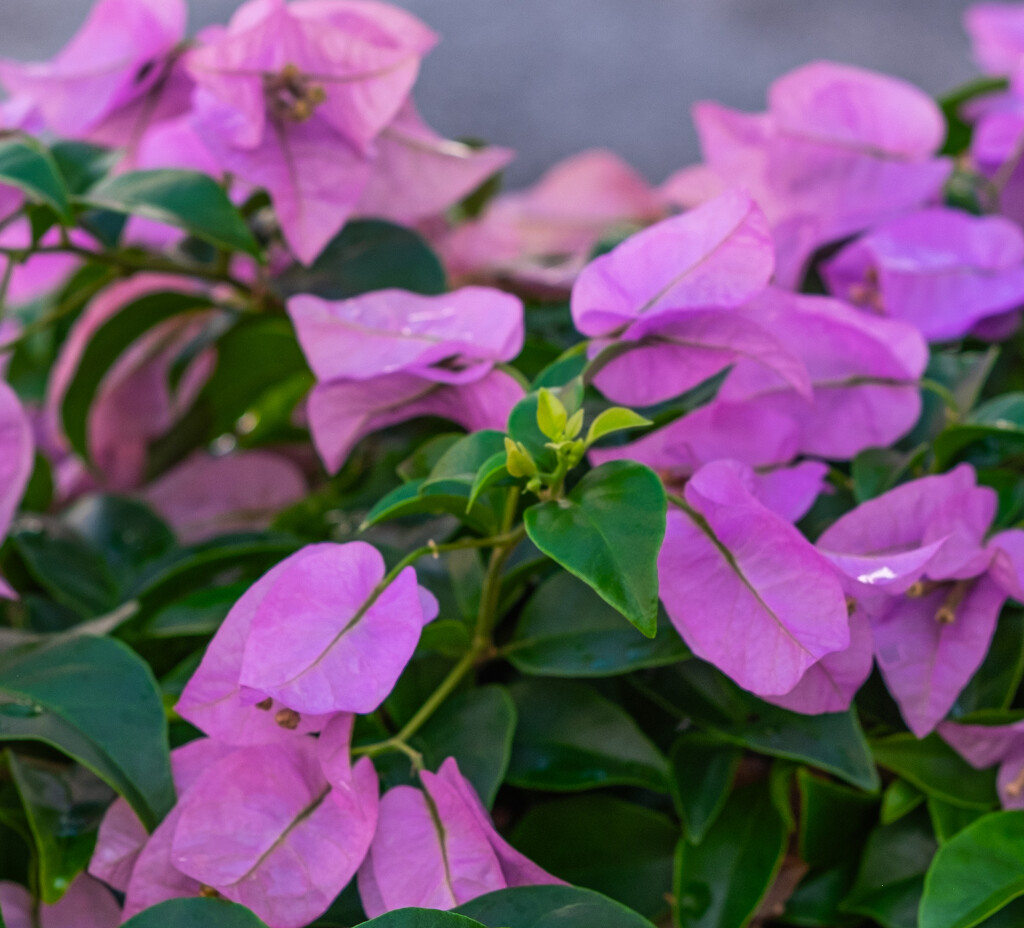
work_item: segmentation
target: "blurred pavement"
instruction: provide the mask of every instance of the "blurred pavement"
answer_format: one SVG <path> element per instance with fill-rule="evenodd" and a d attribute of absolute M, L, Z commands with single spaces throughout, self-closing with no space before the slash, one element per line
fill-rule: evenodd
<path fill-rule="evenodd" d="M 692 102 L 712 98 L 741 109 L 761 109 L 767 84 L 782 72 L 814 58 L 830 58 L 903 76 L 935 94 L 949 89 L 974 74 L 960 20 L 970 0 L 397 0 L 439 32 L 444 40 L 425 63 L 416 98 L 426 118 L 440 131 L 454 137 L 473 136 L 512 147 L 521 154 L 508 173 L 512 185 L 526 184 L 556 160 L 587 147 L 604 146 L 616 150 L 654 181 L 698 158 L 697 142 L 688 115 Z M 79 25 L 92 0 L 1 0 L 0 5 L 0 55 L 26 59 L 50 56 Z M 235 0 L 190 0 L 192 28 L 224 20 L 238 4 Z"/>

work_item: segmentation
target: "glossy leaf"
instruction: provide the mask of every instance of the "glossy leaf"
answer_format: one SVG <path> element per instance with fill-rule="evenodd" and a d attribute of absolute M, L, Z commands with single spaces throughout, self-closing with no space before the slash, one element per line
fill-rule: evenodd
<path fill-rule="evenodd" d="M 674 850 L 678 839 L 678 829 L 669 819 L 646 808 L 601 794 L 536 805 L 527 812 L 511 835 L 513 845 L 551 873 L 573 884 L 592 889 L 605 894 L 648 918 L 656 919 L 667 910 L 666 895 L 671 889 Z"/>
<path fill-rule="evenodd" d="M 886 928 L 918 928 L 918 907 L 924 884 L 924 877 L 937 847 L 924 809 L 891 825 L 877 827 L 868 839 L 854 886 L 842 906 L 844 910 L 874 919 Z"/>
<path fill-rule="evenodd" d="M 814 867 L 829 868 L 851 857 L 863 843 L 876 818 L 877 800 L 870 796 L 837 783 L 830 782 L 801 769 L 797 773 L 800 802 L 800 822 L 799 845 L 801 859 Z"/>
<path fill-rule="evenodd" d="M 357 928 L 485 928 L 479 922 L 463 915 L 450 912 L 442 912 L 430 909 L 406 908 L 385 914 L 362 924 Z"/>
<path fill-rule="evenodd" d="M 995 770 L 980 771 L 973 768 L 935 734 L 920 741 L 909 734 L 898 734 L 872 743 L 872 752 L 879 765 L 897 774 L 924 792 L 956 805 L 982 809 L 994 807 L 998 800 L 995 788 Z"/>
<path fill-rule="evenodd" d="M 65 219 L 69 218 L 68 193 L 56 162 L 50 152 L 38 142 L 26 136 L 19 135 L 0 140 L 0 182 L 18 188 L 33 201 L 47 205 Z"/>
<path fill-rule="evenodd" d="M 484 535 L 496 534 L 498 528 L 494 511 L 481 500 L 469 504 L 469 488 L 457 481 L 438 481 L 426 487 L 426 478 L 420 478 L 401 485 L 385 495 L 367 513 L 360 527 L 364 530 L 380 523 L 408 516 L 428 514 L 449 514 L 461 519 L 474 530 Z"/>
<path fill-rule="evenodd" d="M 219 899 L 192 898 L 188 899 L 173 899 L 152 907 L 125 922 L 123 928 L 215 928 L 266 928 L 265 924 L 248 909 L 243 906 Z"/>
<path fill-rule="evenodd" d="M 42 902 L 52 904 L 60 900 L 78 874 L 85 869 L 91 857 L 102 813 L 109 802 L 110 794 L 106 787 L 80 767 L 68 770 L 20 757 L 9 750 L 6 755 L 8 768 L 18 790 L 35 845 L 39 894 Z"/>
<path fill-rule="evenodd" d="M 534 680 L 517 683 L 510 688 L 519 719 L 508 774 L 509 782 L 525 788 L 553 790 L 574 790 L 613 785 L 634 785 L 660 791 L 668 790 L 667 763 L 655 746 L 649 741 L 629 715 L 585 685 L 561 681 Z"/>
<path fill-rule="evenodd" d="M 907 781 L 897 778 L 892 781 L 886 788 L 883 794 L 880 815 L 881 824 L 886 825 L 892 824 L 918 807 L 926 801 L 926 795 Z"/>
<path fill-rule="evenodd" d="M 689 657 L 689 650 L 662 614 L 656 637 L 644 637 L 624 622 L 621 614 L 610 606 L 588 586 L 567 573 L 559 572 L 540 587 L 524 609 L 508 649 L 509 661 L 522 672 L 542 676 L 569 677 L 599 677 L 616 675 L 643 668 L 672 664 Z"/>
<path fill-rule="evenodd" d="M 833 774 L 859 788 L 874 792 L 879 786 L 878 774 L 860 724 L 853 712 L 806 716 L 775 707 L 746 693 L 709 665 L 698 661 L 690 661 L 680 665 L 652 672 L 638 683 L 662 705 L 682 720 L 697 723 L 713 731 L 725 740 L 756 752 L 804 763 Z"/>
<path fill-rule="evenodd" d="M 683 822 L 686 838 L 692 844 L 700 844 L 726 804 L 744 752 L 739 747 L 702 733 L 683 733 L 673 745 L 670 757 L 672 768 L 672 793 L 678 813 Z"/>
<path fill-rule="evenodd" d="M 982 810 L 952 804 L 930 795 L 927 799 L 927 807 L 936 837 L 941 845 L 946 843 L 965 828 L 985 814 Z"/>
<path fill-rule="evenodd" d="M 209 176 L 198 172 L 175 170 L 153 170 L 119 174 L 101 182 L 79 196 L 76 201 L 90 207 L 138 216 L 180 228 L 192 236 L 220 248 L 260 256 L 260 249 L 237 209 L 230 201 L 222 186 Z"/>
<path fill-rule="evenodd" d="M 679 928 L 744 928 L 755 913 L 775 878 L 785 851 L 788 828 L 768 797 L 766 783 L 761 783 L 736 790 L 700 845 L 694 846 L 684 839 L 679 842 L 675 864 L 674 894 L 675 898 L 674 914 Z"/>
<path fill-rule="evenodd" d="M 474 787 L 487 809 L 492 806 L 498 789 L 505 778 L 511 756 L 513 740 L 517 717 L 516 706 L 505 687 L 490 684 L 451 697 L 422 729 L 412 743 L 422 751 L 427 769 L 436 769 L 448 757 L 455 757 L 462 773 Z"/>
<path fill-rule="evenodd" d="M 26 529 L 15 533 L 13 539 L 15 547 L 34 580 L 50 594 L 55 601 L 87 618 L 112 610 L 118 603 L 118 586 L 116 578 L 99 554 L 74 537 L 56 537 L 51 534 Z"/>
<path fill-rule="evenodd" d="M 489 928 L 577 928 L 653 928 L 648 920 L 617 902 L 594 891 L 572 886 L 530 886 L 502 890 L 481 896 L 459 907 L 455 911 L 476 919 Z"/>
<path fill-rule="evenodd" d="M 984 816 L 964 829 L 939 849 L 925 879 L 924 893 L 920 909 L 920 928 L 972 928 L 1024 893 L 1024 811 L 1008 811 Z"/>
<path fill-rule="evenodd" d="M 651 421 L 629 409 L 616 407 L 604 411 L 597 416 L 589 427 L 585 443 L 588 447 L 595 442 L 608 435 L 616 432 L 652 425 Z"/>
<path fill-rule="evenodd" d="M 657 556 L 664 536 L 667 503 L 664 490 L 658 477 L 649 469 L 633 462 L 617 461 L 603 465 L 587 474 L 565 499 L 541 503 L 525 511 L 525 524 L 528 535 L 538 548 L 591 587 L 650 638 L 656 634 L 658 606 Z"/>
<path fill-rule="evenodd" d="M 278 277 L 275 283 L 285 295 L 308 293 L 328 299 L 342 299 L 381 289 L 397 288 L 425 295 L 436 295 L 445 292 L 447 284 L 445 272 L 438 258 L 419 234 L 412 230 L 380 220 L 356 220 L 346 224 L 309 268 L 294 267 Z"/>
<path fill-rule="evenodd" d="M 38 647 L 9 652 L 0 657 L 0 740 L 31 740 L 44 742 L 78 760 L 128 800 L 144 824 L 152 828 L 173 804 L 175 794 L 171 778 L 163 707 L 150 669 L 124 645 L 111 639 L 84 637 L 53 641 Z"/>

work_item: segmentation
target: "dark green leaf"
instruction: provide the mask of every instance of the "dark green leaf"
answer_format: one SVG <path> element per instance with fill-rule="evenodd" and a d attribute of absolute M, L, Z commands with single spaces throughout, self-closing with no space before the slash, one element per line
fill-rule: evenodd
<path fill-rule="evenodd" d="M 682 734 L 673 745 L 670 757 L 672 768 L 672 793 L 679 816 L 683 822 L 686 838 L 693 844 L 699 844 L 725 806 L 743 754 L 741 748 L 705 734 L 695 732 Z"/>
<path fill-rule="evenodd" d="M 851 712 L 811 716 L 798 714 L 770 705 L 746 693 L 709 665 L 698 661 L 690 661 L 673 667 L 647 672 L 648 676 L 636 682 L 662 705 L 681 719 L 697 723 L 714 731 L 724 739 L 757 752 L 804 763 L 833 774 L 862 789 L 873 791 L 879 787 L 878 774 L 865 738 L 855 714 Z"/>
<path fill-rule="evenodd" d="M 613 461 L 589 472 L 565 499 L 548 501 L 532 507 L 525 512 L 525 527 L 530 538 L 539 549 L 589 585 L 607 602 L 622 613 L 648 637 L 654 637 L 657 628 L 658 602 L 657 556 L 664 536 L 667 504 L 664 488 L 655 473 L 642 465 L 627 461 Z"/>
<path fill-rule="evenodd" d="M 105 376 L 124 351 L 145 333 L 166 320 L 178 315 L 208 308 L 208 304 L 204 297 L 176 292 L 151 293 L 125 306 L 96 330 L 83 353 L 62 402 L 61 417 L 65 433 L 73 449 L 85 459 L 89 460 L 88 437 L 88 418 L 96 394 Z"/>
<path fill-rule="evenodd" d="M 883 825 L 890 825 L 920 806 L 927 798 L 925 794 L 907 781 L 897 778 L 888 785 L 883 794 L 880 815 L 880 820 Z"/>
<path fill-rule="evenodd" d="M 203 173 L 183 170 L 148 170 L 119 174 L 99 183 L 77 197 L 77 202 L 98 209 L 140 216 L 184 230 L 191 236 L 226 250 L 244 252 L 257 257 L 261 254 L 260 248 L 238 210 L 231 202 L 224 190 L 213 178 Z"/>
<path fill-rule="evenodd" d="M 676 924 L 682 928 L 744 928 L 756 912 L 780 868 L 786 848 L 787 826 L 769 798 L 766 781 L 736 790 L 700 845 L 694 846 L 684 839 L 680 840 L 676 854 L 674 887 Z"/>
<path fill-rule="evenodd" d="M 62 140 L 51 146 L 50 152 L 64 180 L 68 192 L 74 195 L 82 193 L 103 178 L 116 164 L 120 157 L 119 153 L 110 149 L 79 141 Z"/>
<path fill-rule="evenodd" d="M 107 495 L 91 495 L 82 498 L 64 513 L 63 520 L 73 528 L 91 547 L 102 555 L 104 561 L 114 572 L 120 587 L 126 586 L 129 580 L 143 565 L 165 554 L 175 546 L 175 538 L 169 527 L 145 505 L 137 500 Z"/>
<path fill-rule="evenodd" d="M 12 535 L 14 546 L 34 580 L 50 594 L 55 601 L 85 617 L 92 617 L 113 609 L 119 602 L 117 581 L 100 555 L 73 536 L 61 537 L 46 533 L 23 529 Z"/>
<path fill-rule="evenodd" d="M 811 866 L 826 869 L 839 864 L 850 857 L 866 838 L 877 816 L 877 799 L 839 784 L 820 778 L 801 768 L 796 775 L 800 796 L 800 817 L 799 848 L 801 858 Z"/>
<path fill-rule="evenodd" d="M 540 587 L 524 609 L 512 641 L 507 647 L 509 660 L 522 672 L 542 676 L 573 677 L 599 677 L 616 675 L 643 668 L 670 664 L 689 658 L 689 651 L 661 611 L 657 635 L 652 639 L 643 636 L 624 622 L 621 613 L 611 607 L 588 586 L 567 573 L 559 572 Z"/>
<path fill-rule="evenodd" d="M 892 824 L 875 828 L 868 840 L 854 887 L 842 906 L 844 910 L 870 917 L 886 928 L 918 928 L 917 914 L 924 883 L 924 877 L 937 846 L 923 809 Z"/>
<path fill-rule="evenodd" d="M 983 810 L 951 804 L 930 795 L 927 799 L 927 806 L 935 834 L 940 844 L 944 844 L 969 825 L 985 814 Z"/>
<path fill-rule="evenodd" d="M 480 467 L 472 483 L 468 506 L 472 505 L 479 498 L 480 494 L 494 486 L 512 482 L 506 466 L 507 455 L 506 451 L 501 451 L 486 460 Z"/>
<path fill-rule="evenodd" d="M 201 589 L 173 603 L 156 613 L 146 626 L 146 632 L 150 637 L 165 638 L 214 634 L 231 608 L 250 586 L 247 581 L 225 586 Z"/>
<path fill-rule="evenodd" d="M 940 154 L 953 156 L 960 155 L 969 149 L 972 136 L 972 126 L 961 114 L 961 110 L 964 106 L 977 98 L 1005 90 L 1008 84 L 1005 77 L 980 77 L 942 97 L 938 101 L 947 122 L 947 135 Z"/>
<path fill-rule="evenodd" d="M 668 791 L 667 762 L 627 713 L 583 684 L 551 680 L 533 680 L 516 683 L 510 689 L 517 708 L 518 722 L 508 774 L 509 783 L 528 788 L 550 790 L 577 790 L 610 785 L 635 785 L 659 791 Z"/>
<path fill-rule="evenodd" d="M 364 923 L 358 928 L 408 928 L 485 928 L 480 923 L 463 915 L 429 909 L 408 908 L 390 912 Z"/>
<path fill-rule="evenodd" d="M 982 710 L 1008 708 L 1011 703 L 1024 675 L 1024 612 L 1016 608 L 1006 608 L 1001 615 L 987 655 L 981 666 L 958 697 L 951 714 L 955 718 Z"/>
<path fill-rule="evenodd" d="M 491 684 L 452 696 L 423 728 L 414 740 L 414 746 L 421 750 L 427 767 L 434 770 L 448 757 L 455 757 L 463 775 L 472 783 L 484 804 L 490 808 L 508 769 L 516 724 L 516 707 L 506 688 Z"/>
<path fill-rule="evenodd" d="M 35 140 L 26 136 L 19 135 L 0 140 L 0 182 L 18 188 L 32 201 L 47 205 L 65 219 L 70 219 L 67 189 L 54 158 L 46 148 Z"/>
<path fill-rule="evenodd" d="M 412 230 L 380 220 L 356 220 L 346 224 L 341 233 L 331 241 L 310 268 L 295 266 L 274 281 L 284 295 L 303 293 L 313 294 L 328 299 L 342 299 L 381 289 L 396 288 L 426 295 L 442 294 L 447 288 L 446 275 L 439 259 L 422 237 Z"/>
<path fill-rule="evenodd" d="M 975 770 L 937 735 L 933 734 L 921 740 L 906 732 L 872 742 L 872 751 L 878 764 L 903 778 L 926 793 L 956 805 L 984 809 L 993 807 L 998 801 L 995 786 L 995 770 Z"/>
<path fill-rule="evenodd" d="M 920 928 L 972 928 L 1024 893 L 1024 811 L 1007 811 L 986 815 L 964 829 L 940 848 L 926 876 L 920 910 Z"/>
<path fill-rule="evenodd" d="M 122 643 L 109 639 L 84 636 L 68 639 L 58 639 L 40 646 L 8 652 L 0 656 L 0 740 L 32 740 L 45 742 L 78 760 L 128 800 L 146 826 L 152 829 L 174 802 L 174 789 L 170 774 L 166 725 L 158 689 L 148 666 Z"/>
<path fill-rule="evenodd" d="M 76 876 L 85 869 L 92 855 L 98 827 L 103 813 L 109 804 L 110 794 L 106 787 L 80 767 L 67 770 L 25 758 L 8 751 L 6 755 L 8 767 L 20 795 L 36 849 L 37 871 L 37 884 L 41 900 L 48 905 L 60 900 Z"/>
<path fill-rule="evenodd" d="M 150 908 L 132 918 L 123 924 L 123 928 L 266 928 L 265 924 L 245 907 L 220 899 L 191 898 L 187 899 L 173 899 Z"/>
<path fill-rule="evenodd" d="M 646 808 L 601 794 L 536 805 L 527 812 L 513 833 L 513 844 L 542 867 L 571 883 L 601 892 L 649 918 L 655 919 L 667 910 L 666 896 L 671 890 L 674 852 L 678 837 L 678 828 L 665 817 Z"/>
<path fill-rule="evenodd" d="M 546 885 L 520 887 L 493 892 L 476 898 L 454 910 L 477 920 L 489 928 L 654 928 L 649 921 L 615 901 L 594 891 L 570 886 Z"/>

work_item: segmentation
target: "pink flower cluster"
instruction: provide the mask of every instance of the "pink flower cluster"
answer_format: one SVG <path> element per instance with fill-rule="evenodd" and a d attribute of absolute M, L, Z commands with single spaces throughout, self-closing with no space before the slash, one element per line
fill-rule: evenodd
<path fill-rule="evenodd" d="M 406 906 L 449 908 L 501 887 L 559 882 L 512 849 L 497 834 L 473 789 L 450 758 L 436 774 L 422 772 L 424 791 L 398 786 L 378 798 L 378 780 L 370 757 L 353 762 L 350 750 L 355 714 L 373 712 L 384 701 L 412 656 L 424 624 L 436 617 L 437 604 L 408 567 L 387 583 L 382 556 L 367 543 L 310 545 L 274 567 L 235 604 L 182 695 L 176 710 L 207 735 L 171 753 L 178 804 L 150 836 L 123 799 L 115 802 L 104 819 L 89 872 L 125 894 L 124 918 L 167 899 L 215 893 L 248 906 L 272 928 L 300 928 L 322 914 L 357 872 L 364 906 L 371 916 Z"/>
<path fill-rule="evenodd" d="M 436 36 L 414 17 L 393 6 L 367 0 L 252 0 L 239 8 L 227 26 L 206 29 L 193 42 L 185 42 L 185 0 L 100 0 L 81 30 L 52 61 L 32 64 L 0 62 L 0 82 L 10 95 L 5 116 L 9 128 L 46 129 L 66 138 L 81 139 L 124 149 L 129 167 L 191 167 L 270 194 L 285 241 L 298 259 L 310 264 L 353 214 L 417 222 L 440 214 L 511 160 L 510 151 L 494 148 L 477 149 L 439 137 L 419 118 L 410 96 L 422 59 L 436 42 Z"/>

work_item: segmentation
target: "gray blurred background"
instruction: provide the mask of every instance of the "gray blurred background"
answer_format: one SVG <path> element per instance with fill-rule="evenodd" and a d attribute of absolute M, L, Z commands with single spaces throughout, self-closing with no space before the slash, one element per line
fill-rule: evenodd
<path fill-rule="evenodd" d="M 441 34 L 443 41 L 426 61 L 415 97 L 426 118 L 440 131 L 454 137 L 474 136 L 512 147 L 521 154 L 508 173 L 513 187 L 533 181 L 549 164 L 589 146 L 615 149 L 655 183 L 699 155 L 689 115 L 692 102 L 711 98 L 742 109 L 761 109 L 767 84 L 782 72 L 814 58 L 828 58 L 882 70 L 909 79 L 934 94 L 946 91 L 974 74 L 961 21 L 970 0 L 397 0 Z M 50 56 L 76 30 L 92 0 L 0 0 L 0 55 L 24 59 Z M 190 0 L 192 29 L 224 19 L 240 4 L 235 0 Z"/>

